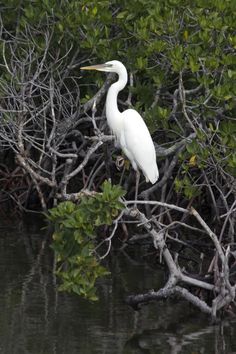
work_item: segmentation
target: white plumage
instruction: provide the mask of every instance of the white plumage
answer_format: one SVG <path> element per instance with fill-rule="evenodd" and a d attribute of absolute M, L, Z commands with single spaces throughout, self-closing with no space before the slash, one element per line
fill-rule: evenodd
<path fill-rule="evenodd" d="M 132 109 L 128 109 L 121 113 L 118 108 L 117 103 L 117 97 L 119 92 L 124 88 L 127 83 L 127 72 L 125 67 L 121 62 L 114 60 L 107 63 L 80 68 L 87 70 L 96 70 L 100 71 L 113 72 L 117 73 L 119 77 L 117 82 L 113 83 L 109 89 L 107 94 L 106 105 L 106 115 L 109 127 L 114 134 L 121 148 L 130 161 L 135 171 L 142 170 L 147 182 L 149 181 L 153 184 L 158 180 L 159 174 L 156 159 L 156 155 L 154 145 L 148 129 L 143 119 L 138 112 Z"/>
<path fill-rule="evenodd" d="M 136 172 L 138 167 L 142 171 L 145 177 L 147 182 L 149 181 L 153 184 L 156 182 L 159 176 L 158 170 L 156 162 L 156 155 L 154 146 L 148 129 L 145 123 L 142 118 L 137 111 L 130 109 L 125 111 L 121 114 L 123 121 L 123 130 L 121 135 L 120 144 L 122 149 L 131 162 L 134 169 Z"/>

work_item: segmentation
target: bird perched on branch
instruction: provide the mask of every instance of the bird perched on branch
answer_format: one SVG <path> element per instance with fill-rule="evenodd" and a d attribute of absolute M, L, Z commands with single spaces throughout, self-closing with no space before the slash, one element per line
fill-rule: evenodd
<path fill-rule="evenodd" d="M 103 64 L 81 67 L 82 70 L 94 70 L 108 72 L 115 72 L 118 76 L 118 81 L 117 81 L 111 85 L 108 91 L 106 101 L 106 117 L 111 130 L 115 136 L 118 143 L 121 148 L 130 161 L 136 173 L 136 187 L 135 200 L 137 200 L 139 179 L 140 177 L 139 168 L 143 173 L 147 182 L 151 182 L 153 184 L 158 180 L 159 174 L 156 159 L 156 155 L 154 145 L 148 129 L 143 119 L 137 111 L 133 109 L 128 109 L 123 112 L 120 112 L 117 105 L 117 101 L 118 93 L 126 86 L 128 77 L 126 68 L 120 61 L 114 60 Z"/>

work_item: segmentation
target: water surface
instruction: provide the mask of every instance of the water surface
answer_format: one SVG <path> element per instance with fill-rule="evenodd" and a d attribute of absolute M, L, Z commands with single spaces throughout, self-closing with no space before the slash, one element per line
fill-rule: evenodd
<path fill-rule="evenodd" d="M 172 301 L 160 302 L 146 306 L 137 312 L 127 306 L 124 301 L 125 296 L 131 293 L 139 292 L 158 287 L 163 281 L 163 272 L 155 270 L 132 258 L 132 252 L 126 251 L 113 256 L 109 263 L 112 275 L 99 282 L 98 289 L 99 301 L 95 303 L 88 302 L 74 295 L 57 292 L 56 279 L 53 273 L 54 265 L 53 254 L 50 248 L 46 233 L 37 222 L 14 225 L 8 223 L 0 224 L 0 353 L 9 354 L 57 354 L 80 353 L 85 354 L 124 353 L 131 354 L 147 353 L 180 354 L 191 353 L 207 354 L 216 353 L 223 354 L 236 353 L 236 322 L 230 322 L 226 321 L 220 325 L 211 326 L 207 317 L 198 313 L 187 304 L 181 301 Z"/>

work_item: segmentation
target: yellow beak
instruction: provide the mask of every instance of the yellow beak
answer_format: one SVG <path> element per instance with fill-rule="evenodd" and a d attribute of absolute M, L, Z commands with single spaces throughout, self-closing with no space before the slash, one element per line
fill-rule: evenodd
<path fill-rule="evenodd" d="M 108 70 L 110 66 L 111 68 L 111 64 L 108 64 L 104 63 L 106 64 L 101 64 L 89 66 L 82 67 L 79 69 L 84 70 L 94 70 L 103 71 L 107 71 L 107 68 Z"/>

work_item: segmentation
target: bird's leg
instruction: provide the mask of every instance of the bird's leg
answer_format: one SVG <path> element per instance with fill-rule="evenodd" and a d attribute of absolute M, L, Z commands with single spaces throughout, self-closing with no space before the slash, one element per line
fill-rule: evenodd
<path fill-rule="evenodd" d="M 136 203 L 138 196 L 138 190 L 139 186 L 140 174 L 139 170 L 137 168 L 136 175 L 136 180 L 135 195 L 135 202 L 134 207 L 137 208 L 137 203 Z"/>

